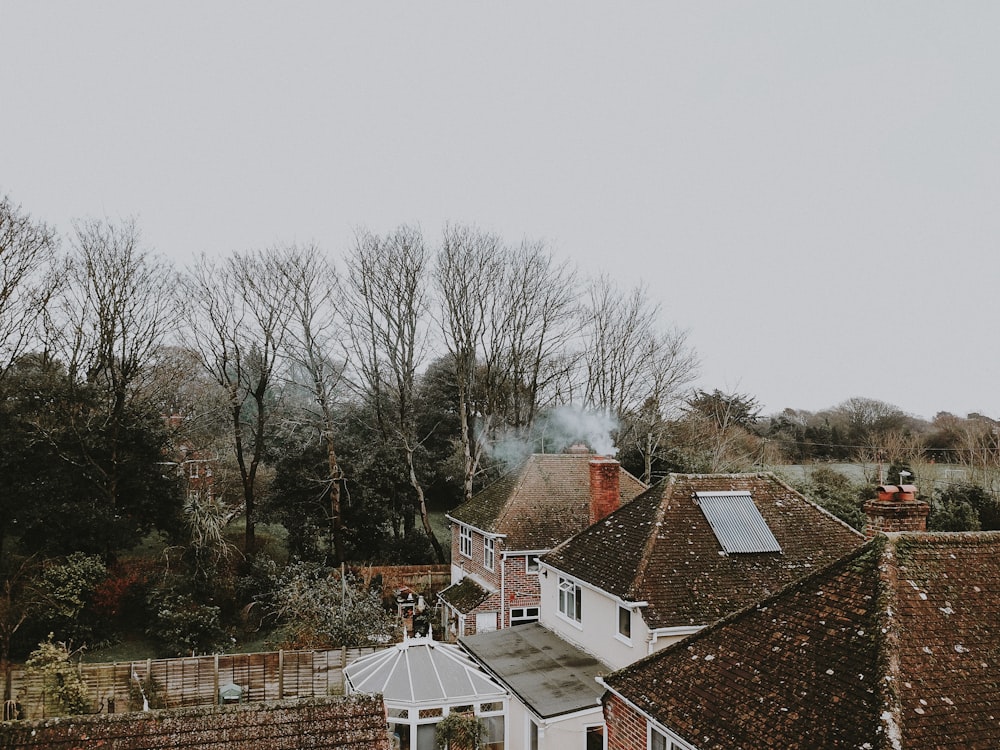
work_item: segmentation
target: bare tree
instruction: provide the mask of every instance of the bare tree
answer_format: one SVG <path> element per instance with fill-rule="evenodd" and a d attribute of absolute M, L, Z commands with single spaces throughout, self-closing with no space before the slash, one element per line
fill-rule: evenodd
<path fill-rule="evenodd" d="M 315 246 L 288 248 L 282 255 L 281 266 L 286 276 L 293 307 L 286 338 L 286 350 L 294 368 L 302 375 L 291 380 L 307 392 L 312 405 L 310 425 L 317 428 L 326 454 L 326 476 L 322 477 L 320 495 L 326 498 L 330 523 L 333 562 L 339 564 L 345 560 L 344 537 L 345 530 L 341 502 L 344 475 L 339 462 L 335 444 L 336 416 L 336 392 L 343 374 L 344 364 L 333 360 L 332 354 L 342 343 L 336 304 L 339 290 L 339 281 L 335 270 Z"/>
<path fill-rule="evenodd" d="M 96 405 L 86 409 L 73 410 L 59 417 L 70 422 L 41 431 L 51 433 L 67 426 L 78 436 L 77 446 L 83 452 L 74 459 L 111 509 L 118 509 L 130 499 L 122 495 L 120 484 L 127 466 L 138 420 L 150 415 L 153 395 L 147 387 L 157 352 L 174 324 L 170 292 L 174 271 L 144 247 L 136 224 L 130 220 L 118 223 L 88 219 L 75 224 L 71 253 L 66 261 L 66 280 L 50 310 L 48 337 L 66 363 L 68 385 L 73 392 L 88 393 L 78 402 Z M 100 431 L 102 441 L 97 446 L 85 436 Z"/>
<path fill-rule="evenodd" d="M 476 418 L 489 416 L 475 412 L 474 403 L 480 346 L 494 322 L 497 311 L 491 290 L 504 273 L 502 244 L 499 237 L 467 226 L 447 226 L 444 231 L 442 245 L 437 257 L 436 278 L 441 298 L 441 324 L 445 342 L 454 363 L 458 390 L 461 441 L 464 468 L 463 475 L 464 498 L 470 499 L 473 491 L 473 482 L 481 456 L 477 432 L 488 432 L 488 425 L 476 424 Z M 485 358 L 487 369 L 492 365 L 488 354 Z"/>
<path fill-rule="evenodd" d="M 35 326 L 47 308 L 58 278 L 54 266 L 57 241 L 54 230 L 42 222 L 35 222 L 7 197 L 0 197 L 0 381 L 29 344 L 36 331 Z"/>
<path fill-rule="evenodd" d="M 219 263 L 203 255 L 185 277 L 181 288 L 185 315 L 203 366 L 226 395 L 232 451 L 238 467 L 246 521 L 244 545 L 246 554 L 253 555 L 256 550 L 256 512 L 257 482 L 270 434 L 270 420 L 277 381 L 279 357 L 292 308 L 287 276 L 282 270 L 276 252 L 234 253 Z"/>
<path fill-rule="evenodd" d="M 423 527 L 439 561 L 445 562 L 444 552 L 430 524 L 423 487 L 417 473 L 416 452 L 422 438 L 417 433 L 414 404 L 417 372 L 424 358 L 428 334 L 427 290 L 429 257 L 419 230 L 403 226 L 384 237 L 361 231 L 348 261 L 345 296 L 352 357 L 359 389 L 369 399 L 383 442 L 402 450 L 406 463 L 408 479 L 415 494 L 415 505 L 420 515 Z"/>
<path fill-rule="evenodd" d="M 631 442 L 643 457 L 645 483 L 651 481 L 653 460 L 663 449 L 669 433 L 669 425 L 683 403 L 684 391 L 697 374 L 698 360 L 685 331 L 661 324 L 661 309 L 650 300 L 644 287 L 638 285 L 626 294 L 607 278 L 590 283 L 588 299 L 583 308 L 584 326 L 584 400 L 588 407 L 601 411 L 619 422 L 618 443 Z"/>

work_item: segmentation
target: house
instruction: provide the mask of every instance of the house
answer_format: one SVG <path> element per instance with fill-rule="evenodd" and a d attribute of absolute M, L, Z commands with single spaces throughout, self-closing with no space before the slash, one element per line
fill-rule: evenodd
<path fill-rule="evenodd" d="M 621 467 L 617 460 L 593 454 L 578 446 L 565 454 L 533 454 L 519 467 L 480 492 L 448 515 L 452 528 L 452 585 L 439 594 L 443 607 L 443 624 L 453 636 L 468 635 L 534 622 L 539 619 L 539 557 L 578 532 L 639 495 L 647 487 Z"/>
<path fill-rule="evenodd" d="M 421 750 L 435 747 L 435 727 L 444 717 L 454 712 L 475 716 L 486 728 L 486 750 L 503 750 L 505 743 L 507 696 L 506 690 L 489 677 L 458 646 L 436 641 L 430 632 L 426 637 L 408 638 L 391 647 L 359 658 L 344 669 L 345 689 L 348 694 L 373 694 L 384 699 L 390 734 L 397 750 Z"/>
<path fill-rule="evenodd" d="M 771 474 L 672 475 L 539 558 L 540 622 L 502 632 L 462 636 L 459 641 L 483 667 L 508 689 L 511 696 L 508 723 L 511 749 L 604 748 L 605 719 L 598 696 L 603 690 L 582 684 L 639 660 L 825 566 L 864 544 L 864 536 L 812 503 Z M 553 707 L 550 693 L 562 701 Z"/>
<path fill-rule="evenodd" d="M 541 624 L 616 670 L 701 629 L 727 615 L 768 596 L 789 583 L 841 557 L 864 542 L 863 535 L 813 503 L 771 473 L 699 475 L 672 474 L 626 506 L 557 547 L 541 561 Z"/>
<path fill-rule="evenodd" d="M 748 748 L 991 748 L 1000 747 L 1000 684 L 997 660 L 1000 643 L 1000 534 L 994 532 L 955 533 L 890 533 L 876 538 L 827 567 L 682 642 L 603 679 L 608 689 L 604 702 L 609 750 L 704 750 L 735 747 Z"/>

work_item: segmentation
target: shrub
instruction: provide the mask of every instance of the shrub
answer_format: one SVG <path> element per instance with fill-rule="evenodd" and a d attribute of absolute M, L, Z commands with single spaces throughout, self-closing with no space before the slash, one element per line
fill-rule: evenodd
<path fill-rule="evenodd" d="M 191 595 L 170 590 L 155 590 L 150 594 L 149 603 L 150 616 L 152 621 L 146 632 L 161 643 L 169 652 L 178 655 L 193 655 L 199 653 L 215 653 L 221 651 L 229 640 L 220 623 L 220 608 L 196 602 Z"/>
<path fill-rule="evenodd" d="M 90 709 L 88 692 L 77 665 L 72 662 L 72 655 L 65 643 L 53 641 L 53 634 L 49 634 L 47 639 L 39 643 L 37 649 L 31 653 L 26 662 L 26 673 L 41 677 L 45 700 L 46 712 L 50 714 L 69 715 L 87 713 Z"/>

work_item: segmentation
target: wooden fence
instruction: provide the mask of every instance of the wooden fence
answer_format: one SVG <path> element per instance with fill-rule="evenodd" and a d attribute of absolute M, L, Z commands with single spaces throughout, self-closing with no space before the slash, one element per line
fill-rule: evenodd
<path fill-rule="evenodd" d="M 108 663 L 81 663 L 80 670 L 90 695 L 93 712 L 121 712 L 142 709 L 141 684 L 151 708 L 175 708 L 218 704 L 220 689 L 232 684 L 241 687 L 243 702 L 254 702 L 325 696 L 342 694 L 344 687 L 343 668 L 353 660 L 378 650 L 374 648 L 342 649 L 326 651 L 285 651 L 245 654 L 234 654 Z M 39 677 L 28 677 L 22 669 L 15 669 L 12 676 L 12 694 L 18 698 L 25 718 L 36 719 L 47 717 L 45 696 Z"/>

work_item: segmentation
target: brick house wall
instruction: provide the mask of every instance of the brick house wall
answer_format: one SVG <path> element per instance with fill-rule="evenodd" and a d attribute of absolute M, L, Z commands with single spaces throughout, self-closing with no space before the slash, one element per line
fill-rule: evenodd
<path fill-rule="evenodd" d="M 494 569 L 490 570 L 484 566 L 485 538 L 481 533 L 472 530 L 472 558 L 467 557 L 460 552 L 460 524 L 452 524 L 452 565 L 462 570 L 490 588 L 496 591 L 465 616 L 464 625 L 459 635 L 472 635 L 476 633 L 476 617 L 478 613 L 494 612 L 498 613 L 498 628 L 510 627 L 510 608 L 540 607 L 541 591 L 537 573 L 528 573 L 526 567 L 526 555 L 513 554 L 506 556 L 504 538 L 497 538 L 494 543 Z M 499 622 L 501 608 L 503 613 L 503 623 Z M 501 602 L 501 592 L 504 598 Z"/>
<path fill-rule="evenodd" d="M 603 705 L 607 737 L 607 750 L 647 750 L 647 719 L 612 692 L 605 693 Z"/>

